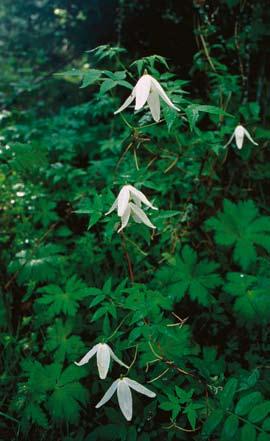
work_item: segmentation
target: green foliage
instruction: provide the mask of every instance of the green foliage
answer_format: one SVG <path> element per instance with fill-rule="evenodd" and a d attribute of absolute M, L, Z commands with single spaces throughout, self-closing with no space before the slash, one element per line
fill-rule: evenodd
<path fill-rule="evenodd" d="M 233 254 L 233 258 L 235 262 L 240 264 L 243 269 L 247 269 L 252 263 L 256 262 L 257 255 L 255 245 L 259 246 L 268 251 L 270 250 L 270 217 L 266 216 L 259 216 L 259 212 L 253 201 L 249 200 L 240 202 L 236 205 L 228 200 L 224 200 L 224 211 L 218 213 L 216 217 L 209 219 L 206 223 L 207 228 L 215 231 L 215 239 L 218 245 L 234 247 Z"/>
<path fill-rule="evenodd" d="M 181 255 L 175 259 L 175 262 L 168 267 L 162 268 L 156 276 L 161 289 L 166 291 L 167 294 L 176 300 L 181 300 L 186 293 L 187 293 L 192 300 L 196 301 L 205 306 L 216 301 L 211 294 L 213 290 L 222 284 L 222 280 L 217 272 L 219 265 L 206 259 L 199 261 L 197 254 L 193 249 L 186 245 L 181 252 Z"/>
<path fill-rule="evenodd" d="M 39 1 L 35 0 L 10 2 L 3 0 L 0 6 L 1 80 L 0 92 L 1 274 L 2 279 L 0 303 L 1 385 L 0 439 L 47 441 L 154 441 L 158 439 L 206 441 L 267 441 L 270 437 L 269 339 L 270 303 L 269 253 L 270 249 L 269 179 L 269 85 L 266 62 L 269 50 L 267 43 L 269 13 L 264 0 L 252 7 L 248 1 L 224 0 L 213 8 L 209 2 L 161 2 L 107 1 L 91 2 Z M 145 70 L 160 83 L 180 112 L 171 108 L 161 99 L 161 121 L 154 123 L 148 105 L 134 112 L 134 102 L 123 112 L 113 115 L 130 93 Z M 122 186 L 130 183 L 142 191 L 158 210 L 142 206 L 156 228 L 152 229 L 132 220 L 120 234 L 117 212 L 106 215 Z M 112 383 L 124 374 L 157 394 L 153 399 L 132 391 L 133 421 L 127 422 L 119 410 L 117 393 L 100 409 L 95 407 Z M 101 359 L 96 353 L 86 366 L 75 365 L 94 345 L 106 343 L 129 369 L 112 360 L 105 380 L 98 378 Z M 238 123 L 243 124 L 260 145 L 254 146 L 245 138 L 242 149 L 224 147 Z M 110 12 L 117 16 L 114 24 L 108 23 Z M 90 51 L 96 40 L 103 43 Z"/>

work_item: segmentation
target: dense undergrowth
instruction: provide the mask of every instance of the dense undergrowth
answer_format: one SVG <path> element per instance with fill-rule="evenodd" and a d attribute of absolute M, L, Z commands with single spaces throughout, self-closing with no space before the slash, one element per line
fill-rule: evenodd
<path fill-rule="evenodd" d="M 15 74 L 13 59 L 6 65 L 0 129 L 1 141 L 1 262 L 2 284 L 0 301 L 1 329 L 1 440 L 40 440 L 89 441 L 100 440 L 145 441 L 161 439 L 197 440 L 266 441 L 270 438 L 269 333 L 270 309 L 270 217 L 268 184 L 269 174 L 269 107 L 262 98 L 270 88 L 265 78 L 258 97 L 254 70 L 246 71 L 245 47 L 249 46 L 252 56 L 260 53 L 262 40 L 267 33 L 261 23 L 261 35 L 256 26 L 260 22 L 262 10 L 256 11 L 243 2 L 227 0 L 223 13 L 237 17 L 237 33 L 223 38 L 214 18 L 209 22 L 206 9 L 198 6 L 195 35 L 200 44 L 188 78 L 180 78 L 169 61 L 159 55 L 140 57 L 114 45 L 103 45 L 35 83 L 27 68 Z M 116 395 L 100 409 L 94 408 L 114 380 L 128 373 L 126 368 L 113 362 L 106 379 L 100 380 L 95 357 L 82 367 L 75 365 L 95 343 L 109 343 L 116 356 L 129 366 L 128 376 L 156 394 L 154 399 L 133 392 L 133 418 L 129 423 L 120 412 Z M 132 105 L 117 116 L 113 114 L 128 96 L 145 70 L 160 82 L 179 111 L 175 111 L 163 103 L 160 122 L 154 122 L 147 106 L 135 114 Z M 105 216 L 123 185 L 132 185 L 143 192 L 159 211 L 145 210 L 156 230 L 132 221 L 118 235 L 119 219 L 115 212 Z M 246 136 L 241 150 L 234 142 L 224 147 L 238 124 L 243 125 L 259 145 L 253 145 Z M 12 84 L 7 80 L 12 71 L 16 89 L 11 101 Z M 199 92 L 201 77 L 205 88 Z M 241 13 L 246 13 L 245 20 L 241 23 Z"/>

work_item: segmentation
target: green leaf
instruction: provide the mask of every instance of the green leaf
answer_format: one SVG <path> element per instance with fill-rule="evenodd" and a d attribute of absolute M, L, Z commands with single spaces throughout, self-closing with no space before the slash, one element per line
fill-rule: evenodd
<path fill-rule="evenodd" d="M 221 285 L 222 281 L 220 277 L 217 273 L 219 266 L 215 263 L 208 260 L 199 260 L 196 252 L 188 246 L 185 246 L 182 250 L 181 256 L 177 257 L 175 263 L 169 266 L 167 266 L 158 271 L 156 278 L 161 289 L 168 294 L 179 300 L 186 294 L 193 300 L 197 301 L 205 306 L 215 301 L 211 295 L 211 291 L 220 285 Z"/>
<path fill-rule="evenodd" d="M 202 435 L 208 439 L 219 425 L 223 419 L 224 415 L 224 411 L 219 409 L 217 409 L 212 412 L 211 413 L 205 422 L 202 429 Z"/>
<path fill-rule="evenodd" d="M 91 69 L 89 72 L 83 73 L 83 81 L 81 87 L 82 88 L 84 88 L 95 83 L 96 82 L 100 79 L 103 73 L 103 71 L 95 69 Z"/>
<path fill-rule="evenodd" d="M 38 292 L 44 295 L 35 301 L 37 304 L 47 306 L 47 313 L 51 318 L 61 313 L 65 314 L 67 316 L 74 316 L 79 308 L 79 302 L 83 300 L 84 298 L 89 296 L 89 291 L 85 284 L 74 276 L 67 280 L 64 289 L 56 285 L 47 285 L 39 289 Z"/>
<path fill-rule="evenodd" d="M 252 200 L 242 201 L 237 204 L 232 203 L 228 200 L 224 200 L 224 210 L 206 221 L 206 227 L 210 230 L 214 230 L 215 234 L 215 240 L 219 246 L 233 247 L 233 257 L 235 262 L 240 264 L 243 269 L 247 269 L 250 265 L 256 261 L 257 255 L 256 245 L 257 245 L 270 252 L 270 217 L 264 216 L 260 216 L 259 211 Z"/>
<path fill-rule="evenodd" d="M 241 441 L 256 441 L 256 430 L 254 426 L 248 423 L 244 425 L 241 430 Z"/>
<path fill-rule="evenodd" d="M 243 416 L 247 415 L 256 404 L 260 403 L 263 399 L 262 394 L 259 392 L 251 392 L 240 399 L 235 408 L 235 411 L 238 415 Z"/>
<path fill-rule="evenodd" d="M 239 423 L 239 421 L 236 415 L 229 415 L 225 421 L 222 432 L 222 439 L 231 440 L 235 435 L 238 429 Z"/>
<path fill-rule="evenodd" d="M 269 296 L 270 280 L 264 277 L 260 277 L 239 273 L 229 273 L 227 276 L 227 282 L 224 287 L 224 290 L 235 298 L 235 301 L 233 307 L 236 314 L 244 319 L 247 324 L 252 321 L 258 323 L 258 315 L 261 320 L 261 325 L 264 325 L 266 321 L 270 321 L 270 300 Z"/>
<path fill-rule="evenodd" d="M 230 379 L 229 379 L 225 386 L 223 390 L 219 395 L 220 403 L 223 409 L 225 410 L 229 410 L 233 402 L 235 394 L 237 389 L 238 383 L 237 379 L 233 378 L 232 378 Z"/>
<path fill-rule="evenodd" d="M 261 421 L 267 416 L 270 411 L 270 401 L 263 401 L 265 402 L 256 405 L 250 412 L 248 416 L 249 421 L 250 421 L 253 423 L 257 423 Z"/>
<path fill-rule="evenodd" d="M 60 420 L 72 423 L 78 422 L 81 407 L 80 404 L 86 404 L 88 396 L 87 389 L 82 386 L 78 381 L 85 375 L 85 371 L 73 366 L 69 366 L 63 372 L 60 365 L 54 364 L 45 368 L 52 382 L 51 393 L 47 402 L 47 407 L 51 415 L 56 422 Z"/>

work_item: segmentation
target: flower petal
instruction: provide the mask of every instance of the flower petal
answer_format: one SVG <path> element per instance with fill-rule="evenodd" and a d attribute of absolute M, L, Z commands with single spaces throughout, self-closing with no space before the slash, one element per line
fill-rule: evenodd
<path fill-rule="evenodd" d="M 111 348 L 109 348 L 111 357 L 112 357 L 112 359 L 122 366 L 128 369 L 130 368 L 120 360 L 114 353 Z"/>
<path fill-rule="evenodd" d="M 130 105 L 135 98 L 135 95 L 134 88 L 131 94 L 125 101 L 121 107 L 116 111 L 115 110 L 114 114 L 117 114 L 121 112 Z"/>
<path fill-rule="evenodd" d="M 130 203 L 130 207 L 132 211 L 132 215 L 135 214 L 136 218 L 137 218 L 143 223 L 149 227 L 154 229 L 156 228 L 151 222 L 147 216 L 142 209 L 135 205 L 136 204 Z"/>
<path fill-rule="evenodd" d="M 125 380 L 126 379 L 120 379 L 117 388 L 117 393 L 119 405 L 122 412 L 125 418 L 129 421 L 132 419 L 132 397 L 130 389 L 128 385 Z"/>
<path fill-rule="evenodd" d="M 96 353 L 99 345 L 97 344 L 89 351 L 87 353 L 79 362 L 75 362 L 75 363 L 77 366 L 81 366 L 87 363 Z"/>
<path fill-rule="evenodd" d="M 240 149 L 241 149 L 243 145 L 244 135 L 245 134 L 244 129 L 241 125 L 238 125 L 235 130 L 235 138 L 236 144 L 239 150 Z"/>
<path fill-rule="evenodd" d="M 129 200 L 130 195 L 128 186 L 126 185 L 122 187 L 121 191 L 120 191 L 117 200 L 118 198 L 118 216 L 122 217 L 127 208 Z"/>
<path fill-rule="evenodd" d="M 160 118 L 160 102 L 158 93 L 154 90 L 153 89 L 150 93 L 147 101 L 153 118 L 156 122 L 159 122 Z"/>
<path fill-rule="evenodd" d="M 128 386 L 138 392 L 151 398 L 153 398 L 157 395 L 156 394 L 147 388 L 143 386 L 137 382 L 128 378 L 125 378 L 125 380 L 128 385 Z"/>
<path fill-rule="evenodd" d="M 130 185 L 127 185 L 128 189 L 131 194 L 132 198 L 134 197 L 134 200 L 137 206 L 139 204 L 136 202 L 136 198 L 142 202 L 146 205 L 155 210 L 158 210 L 158 208 L 153 206 L 150 202 L 142 192 L 138 190 L 134 187 Z"/>
<path fill-rule="evenodd" d="M 114 211 L 118 204 L 118 198 L 116 198 L 116 199 L 111 207 L 108 212 L 105 213 L 105 216 L 109 214 L 113 211 Z"/>
<path fill-rule="evenodd" d="M 142 108 L 146 102 L 150 92 L 151 82 L 151 77 L 148 75 L 143 75 L 138 81 L 135 87 L 135 93 L 136 97 L 135 106 L 135 110 L 138 110 Z"/>
<path fill-rule="evenodd" d="M 248 131 L 244 128 L 244 132 L 247 138 L 255 145 L 260 145 L 258 143 L 254 141 Z"/>
<path fill-rule="evenodd" d="M 100 379 L 105 379 L 107 375 L 110 363 L 110 349 L 108 345 L 106 344 L 99 344 L 99 346 L 97 352 L 97 363 Z"/>
<path fill-rule="evenodd" d="M 152 90 L 155 90 L 165 102 L 168 106 L 178 111 L 180 111 L 180 109 L 175 106 L 169 98 L 160 84 L 155 78 L 151 77 L 151 80 Z"/>
<path fill-rule="evenodd" d="M 129 219 L 131 211 L 130 205 L 129 204 L 126 210 L 121 218 L 121 226 L 119 230 L 118 228 L 118 233 L 120 232 L 127 226 Z"/>
<path fill-rule="evenodd" d="M 232 141 L 235 135 L 235 131 L 234 131 L 229 140 L 224 146 L 223 148 L 226 148 Z"/>
<path fill-rule="evenodd" d="M 119 379 L 115 380 L 110 387 L 106 392 L 103 397 L 97 404 L 97 405 L 94 407 L 99 408 L 111 399 L 112 396 L 116 390 L 118 385 Z"/>

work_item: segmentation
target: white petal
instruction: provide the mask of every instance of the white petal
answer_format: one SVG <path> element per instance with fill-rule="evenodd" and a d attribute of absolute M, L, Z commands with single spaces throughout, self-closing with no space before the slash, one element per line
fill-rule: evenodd
<path fill-rule="evenodd" d="M 97 405 L 94 407 L 99 408 L 107 402 L 108 402 L 116 390 L 117 388 L 118 382 L 121 380 L 117 379 L 118 380 L 114 381 L 110 387 L 106 392 L 103 397 L 97 404 Z"/>
<path fill-rule="evenodd" d="M 108 345 L 106 344 L 99 344 L 99 346 L 97 352 L 97 363 L 100 379 L 105 379 L 107 375 L 110 363 L 110 349 Z"/>
<path fill-rule="evenodd" d="M 247 137 L 254 145 L 258 145 L 258 143 L 253 140 L 248 131 L 244 128 L 244 132 Z"/>
<path fill-rule="evenodd" d="M 151 77 L 151 82 L 152 90 L 156 90 L 156 91 L 160 96 L 166 103 L 169 107 L 173 108 L 178 111 L 180 111 L 180 109 L 175 106 L 169 98 L 162 87 L 159 83 L 155 78 Z"/>
<path fill-rule="evenodd" d="M 240 125 L 238 125 L 235 130 L 235 138 L 236 144 L 239 150 L 240 149 L 241 149 L 243 145 L 244 135 L 244 128 Z"/>
<path fill-rule="evenodd" d="M 135 222 L 140 224 L 141 223 L 142 223 L 141 219 L 137 216 L 136 215 L 133 210 L 132 215 L 132 217 Z"/>
<path fill-rule="evenodd" d="M 142 202 L 146 205 L 155 210 L 158 210 L 158 208 L 153 206 L 150 202 L 142 192 L 138 190 L 134 187 L 130 185 L 126 186 L 128 187 L 130 193 L 136 204 L 137 205 L 138 205 L 136 202 L 136 198 Z"/>
<path fill-rule="evenodd" d="M 121 231 L 127 226 L 129 219 L 131 211 L 130 205 L 129 204 L 126 210 L 121 218 L 121 225 L 120 229 L 117 230 L 118 234 Z"/>
<path fill-rule="evenodd" d="M 229 140 L 224 146 L 223 148 L 226 148 L 232 141 L 235 135 L 235 129 Z"/>
<path fill-rule="evenodd" d="M 125 185 L 121 190 L 118 196 L 118 216 L 122 217 L 128 205 L 130 195 L 129 192 L 129 186 Z"/>
<path fill-rule="evenodd" d="M 77 366 L 81 366 L 87 363 L 96 353 L 99 345 L 97 344 L 88 352 L 87 353 L 79 362 L 75 362 L 75 363 Z"/>
<path fill-rule="evenodd" d="M 147 101 L 153 118 L 156 122 L 159 122 L 160 118 L 160 102 L 158 93 L 154 90 L 153 89 L 150 93 Z"/>
<path fill-rule="evenodd" d="M 135 214 L 136 218 L 141 219 L 139 220 L 147 226 L 151 228 L 156 228 L 151 222 L 147 216 L 142 209 L 135 205 L 136 204 L 130 203 L 130 207 L 132 211 L 132 215 Z"/>
<path fill-rule="evenodd" d="M 128 385 L 125 380 L 126 379 L 120 379 L 117 388 L 117 393 L 119 405 L 122 412 L 125 418 L 129 421 L 132 419 L 132 397 L 129 386 Z"/>
<path fill-rule="evenodd" d="M 116 199 L 111 207 L 108 212 L 105 213 L 105 216 L 109 214 L 113 211 L 114 211 L 118 204 L 118 198 L 116 198 Z"/>
<path fill-rule="evenodd" d="M 138 110 L 142 108 L 146 102 L 150 92 L 151 82 L 151 77 L 148 75 L 143 75 L 139 80 L 136 85 L 135 88 L 136 101 L 135 102 L 135 110 Z"/>
<path fill-rule="evenodd" d="M 131 388 L 138 392 L 147 396 L 151 398 L 153 398 L 157 395 L 155 393 L 151 391 L 147 388 L 143 386 L 137 382 L 128 378 L 125 378 L 125 380 L 130 387 Z"/>
<path fill-rule="evenodd" d="M 117 114 L 121 112 L 131 104 L 135 97 L 135 95 L 134 88 L 131 94 L 125 101 L 121 107 L 116 111 L 115 110 L 114 114 Z"/>
<path fill-rule="evenodd" d="M 120 360 L 114 353 L 111 348 L 109 348 L 111 357 L 115 360 L 113 361 L 115 361 L 122 366 L 128 369 L 130 368 Z"/>

